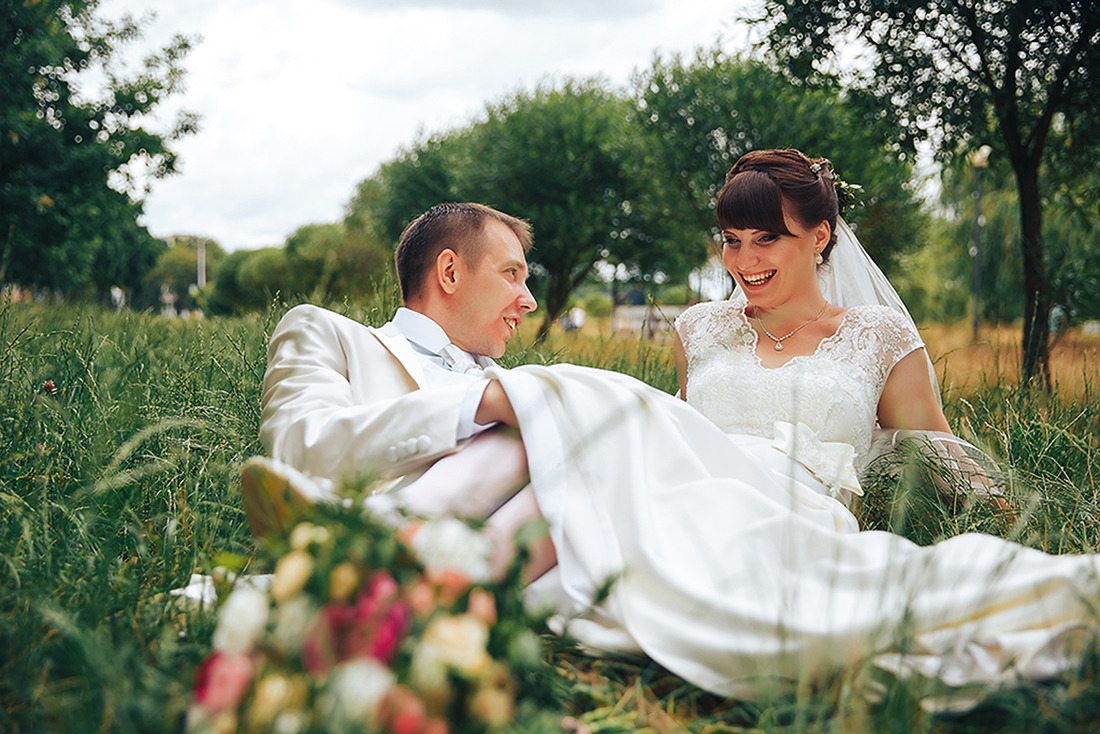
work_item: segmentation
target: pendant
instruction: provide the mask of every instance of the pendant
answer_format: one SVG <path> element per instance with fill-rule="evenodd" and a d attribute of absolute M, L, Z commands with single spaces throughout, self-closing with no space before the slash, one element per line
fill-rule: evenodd
<path fill-rule="evenodd" d="M 783 350 L 783 346 L 780 342 L 776 342 L 775 347 L 775 351 L 781 351 Z"/>

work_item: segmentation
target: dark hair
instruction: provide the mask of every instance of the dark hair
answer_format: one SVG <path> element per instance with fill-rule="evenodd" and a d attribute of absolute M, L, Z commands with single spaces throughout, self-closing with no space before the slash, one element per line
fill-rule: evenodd
<path fill-rule="evenodd" d="M 717 199 L 716 214 L 721 229 L 756 229 L 791 236 L 784 217 L 784 209 L 804 227 L 810 228 L 826 220 L 831 230 L 830 240 L 821 253 L 826 262 L 837 239 L 836 224 L 839 208 L 831 162 L 823 158 L 812 159 L 795 149 L 751 151 L 740 158 L 727 173 L 725 185 Z"/>
<path fill-rule="evenodd" d="M 519 240 L 524 252 L 531 248 L 531 227 L 527 222 L 481 204 L 448 202 L 436 205 L 413 220 L 405 229 L 395 251 L 395 263 L 403 300 L 407 302 L 421 291 L 428 273 L 443 249 L 451 248 L 474 269 L 478 267 L 484 252 L 480 235 L 491 218 L 508 226 Z"/>

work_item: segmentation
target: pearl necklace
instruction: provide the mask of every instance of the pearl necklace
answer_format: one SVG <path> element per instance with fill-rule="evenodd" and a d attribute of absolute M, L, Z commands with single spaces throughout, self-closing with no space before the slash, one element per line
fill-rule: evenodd
<path fill-rule="evenodd" d="M 775 342 L 775 351 L 782 351 L 784 348 L 781 342 L 789 338 L 808 325 L 819 320 L 828 305 L 827 300 L 817 315 L 796 327 L 794 330 L 781 337 L 774 336 L 763 324 L 760 318 L 758 309 L 754 309 L 754 315 L 760 327 L 767 336 Z"/>

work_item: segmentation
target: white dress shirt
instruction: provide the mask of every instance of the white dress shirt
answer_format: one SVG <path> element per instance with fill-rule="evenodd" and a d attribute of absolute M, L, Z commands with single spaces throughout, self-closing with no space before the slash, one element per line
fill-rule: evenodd
<path fill-rule="evenodd" d="M 401 306 L 394 315 L 392 322 L 422 359 L 434 368 L 445 372 L 453 379 L 468 381 L 470 385 L 464 399 L 457 429 L 456 439 L 460 441 L 473 436 L 494 424 L 478 424 L 475 420 L 476 412 L 489 382 L 488 378 L 465 375 L 453 371 L 441 352 L 451 341 L 442 328 L 428 316 Z M 482 355 L 470 354 L 471 359 L 483 368 L 493 364 L 492 360 Z"/>

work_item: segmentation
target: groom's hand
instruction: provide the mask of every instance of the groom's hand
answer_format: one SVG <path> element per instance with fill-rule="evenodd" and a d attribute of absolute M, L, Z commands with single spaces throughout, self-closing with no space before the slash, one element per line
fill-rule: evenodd
<path fill-rule="evenodd" d="M 512 426 L 518 426 L 518 422 L 512 405 L 499 381 L 494 379 L 490 382 L 483 395 L 475 416 L 475 422 L 481 425 L 497 422 Z"/>

